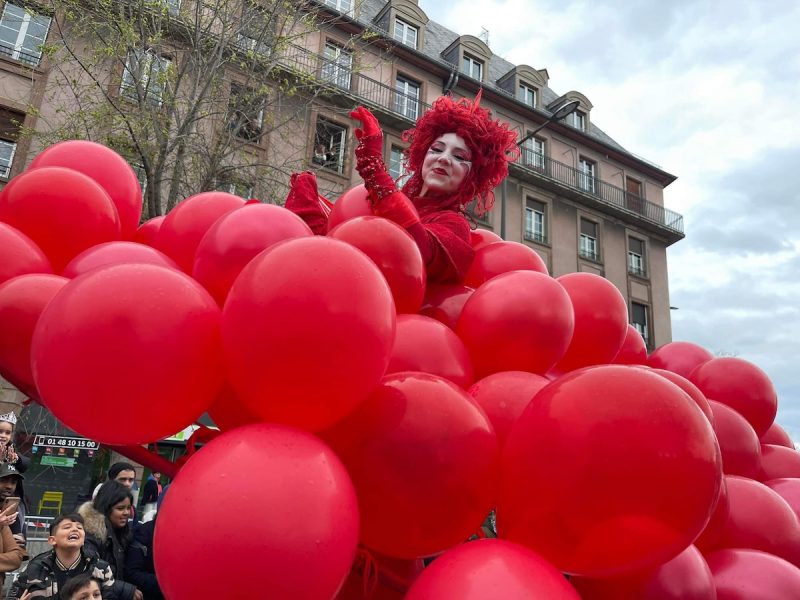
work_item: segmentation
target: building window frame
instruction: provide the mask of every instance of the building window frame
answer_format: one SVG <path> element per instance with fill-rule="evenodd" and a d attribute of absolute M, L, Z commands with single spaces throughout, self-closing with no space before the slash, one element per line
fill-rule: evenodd
<path fill-rule="evenodd" d="M 580 217 L 579 246 L 578 250 L 580 257 L 595 262 L 600 262 L 599 241 L 599 223 L 590 219 L 584 217 Z"/>
<path fill-rule="evenodd" d="M 524 239 L 542 244 L 547 244 L 547 205 L 543 202 L 530 197 L 526 197 L 524 221 Z"/>
<path fill-rule="evenodd" d="M 0 55 L 9 57 L 14 60 L 36 67 L 40 64 L 42 55 L 41 48 L 46 41 L 52 21 L 51 17 L 33 12 L 21 5 L 6 1 L 0 16 L 0 34 L 7 32 L 16 32 L 16 38 L 12 41 L 0 41 Z"/>
<path fill-rule="evenodd" d="M 578 177 L 578 188 L 591 194 L 597 194 L 597 175 L 596 162 L 584 156 L 579 156 Z"/>
<path fill-rule="evenodd" d="M 569 125 L 581 131 L 586 131 L 586 120 L 587 114 L 580 110 L 576 110 L 572 113 L 566 116 L 566 120 Z"/>
<path fill-rule="evenodd" d="M 388 165 L 388 171 L 390 176 L 394 179 L 397 186 L 400 187 L 405 184 L 410 175 L 407 170 L 404 158 L 404 150 L 402 147 L 395 145 L 391 145 L 390 150 L 390 155 Z"/>
<path fill-rule="evenodd" d="M 257 144 L 263 133 L 264 111 L 264 100 L 256 98 L 254 90 L 243 85 L 233 82 L 230 89 L 228 108 L 228 129 L 235 138 Z"/>
<path fill-rule="evenodd" d="M 171 65 L 171 59 L 161 55 L 152 50 L 131 49 L 126 58 L 119 90 L 120 96 L 136 104 L 140 101 L 139 88 L 144 93 L 144 102 L 156 106 L 162 106 L 167 86 L 165 77 Z"/>
<path fill-rule="evenodd" d="M 323 63 L 321 73 L 321 79 L 339 87 L 347 90 L 351 89 L 353 65 L 353 52 L 333 41 L 326 41 L 323 53 Z"/>
<path fill-rule="evenodd" d="M 475 56 L 465 52 L 462 57 L 462 72 L 468 76 L 479 81 L 483 81 L 483 73 L 484 63 L 482 60 Z"/>
<path fill-rule="evenodd" d="M 646 253 L 646 245 L 645 241 L 639 238 L 628 236 L 628 273 L 635 276 L 643 278 L 647 278 Z"/>
<path fill-rule="evenodd" d="M 419 111 L 421 91 L 421 83 L 402 75 L 397 74 L 395 82 L 395 111 L 412 120 L 416 121 L 419 115 Z"/>
<path fill-rule="evenodd" d="M 342 13 L 350 15 L 352 13 L 354 4 L 353 0 L 324 0 L 324 4 L 327 6 L 335 9 Z"/>
<path fill-rule="evenodd" d="M 0 139 L 0 179 L 8 180 L 12 166 L 17 146 L 16 142 Z"/>
<path fill-rule="evenodd" d="M 215 186 L 215 190 L 224 192 L 238 196 L 243 199 L 248 200 L 253 197 L 254 186 L 249 183 L 241 181 L 223 180 L 218 180 Z"/>
<path fill-rule="evenodd" d="M 347 140 L 348 136 L 348 127 L 319 115 L 316 120 L 314 139 L 314 149 L 324 145 L 326 150 L 325 154 L 326 160 L 322 163 L 315 159 L 311 161 L 320 164 L 324 168 L 329 169 L 341 175 L 345 174 L 344 173 Z"/>
<path fill-rule="evenodd" d="M 525 82 L 523 82 L 518 85 L 518 97 L 520 101 L 529 106 L 534 108 L 537 106 L 538 98 L 538 90 L 536 87 L 532 86 Z"/>
<path fill-rule="evenodd" d="M 649 307 L 645 304 L 635 301 L 631 301 L 630 323 L 642 337 L 648 349 L 651 346 L 650 341 L 650 328 Z"/>
<path fill-rule="evenodd" d="M 416 49 L 418 47 L 419 33 L 419 28 L 403 19 L 395 17 L 394 22 L 393 39 L 405 45 Z"/>
<path fill-rule="evenodd" d="M 537 137 L 533 137 L 525 140 L 525 141 L 522 145 L 522 152 L 523 164 L 526 166 L 542 170 L 545 168 L 545 140 Z"/>

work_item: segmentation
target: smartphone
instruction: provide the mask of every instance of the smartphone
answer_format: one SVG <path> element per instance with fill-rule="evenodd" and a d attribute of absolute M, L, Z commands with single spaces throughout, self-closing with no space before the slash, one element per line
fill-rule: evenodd
<path fill-rule="evenodd" d="M 20 497 L 7 497 L 4 501 L 2 507 L 2 511 L 9 514 L 15 511 L 18 507 L 20 503 Z"/>

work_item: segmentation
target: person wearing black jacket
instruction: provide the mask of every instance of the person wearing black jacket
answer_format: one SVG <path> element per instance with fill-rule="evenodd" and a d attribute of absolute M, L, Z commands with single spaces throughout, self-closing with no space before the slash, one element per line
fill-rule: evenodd
<path fill-rule="evenodd" d="M 85 573 L 101 581 L 102 592 L 104 600 L 142 600 L 142 594 L 131 584 L 116 579 L 109 564 L 95 555 L 87 553 L 84 548 L 85 533 L 82 516 L 73 513 L 59 516 L 51 523 L 48 541 L 54 548 L 31 559 L 12 586 L 7 600 L 19 600 L 27 590 L 31 599 L 59 599 L 59 591 L 70 578 Z"/>

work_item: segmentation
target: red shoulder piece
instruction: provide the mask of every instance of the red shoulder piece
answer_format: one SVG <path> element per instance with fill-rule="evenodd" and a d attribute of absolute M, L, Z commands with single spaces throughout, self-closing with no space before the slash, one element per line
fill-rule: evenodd
<path fill-rule="evenodd" d="M 470 227 L 466 218 L 459 213 L 452 210 L 443 210 L 428 213 L 421 217 L 422 224 L 432 242 L 433 252 L 431 259 L 427 262 L 427 271 L 428 281 L 440 283 L 457 283 L 462 281 L 473 260 L 474 254 L 470 241 Z"/>

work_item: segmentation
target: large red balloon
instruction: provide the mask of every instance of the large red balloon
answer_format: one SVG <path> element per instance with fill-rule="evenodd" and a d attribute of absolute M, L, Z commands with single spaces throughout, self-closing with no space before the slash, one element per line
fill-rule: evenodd
<path fill-rule="evenodd" d="M 509 432 L 521 414 L 534 397 L 550 380 L 543 376 L 521 371 L 506 371 L 490 375 L 476 382 L 469 388 L 468 392 L 486 413 L 496 432 L 501 450 L 504 445 Z"/>
<path fill-rule="evenodd" d="M 800 590 L 800 569 L 786 560 L 765 552 L 748 549 L 725 549 L 710 554 L 706 559 L 713 576 L 718 600 L 792 600 L 798 597 L 798 590 Z"/>
<path fill-rule="evenodd" d="M 197 248 L 192 274 L 194 278 L 206 288 L 220 305 L 223 305 L 232 284 L 243 268 L 260 252 L 280 241 L 313 235 L 311 230 L 301 218 L 285 208 L 273 204 L 252 203 L 227 213 L 218 219 L 202 238 Z"/>
<path fill-rule="evenodd" d="M 574 308 L 575 322 L 574 332 L 568 348 L 556 365 L 559 371 L 566 372 L 580 367 L 608 363 L 612 361 L 622 347 L 628 330 L 628 313 L 625 299 L 615 285 L 608 280 L 595 274 L 579 272 L 561 276 L 557 280 L 565 289 Z"/>
<path fill-rule="evenodd" d="M 420 576 L 414 583 L 404 600 L 526 600 L 539 598 L 550 600 L 581 600 L 561 573 L 535 552 L 517 544 L 500 539 L 488 539 L 462 544 L 438 557 Z"/>
<path fill-rule="evenodd" d="M 776 492 L 762 483 L 746 478 L 727 475 L 726 479 L 730 509 L 722 534 L 717 542 L 717 548 L 748 548 L 772 553 L 800 566 L 800 523 L 797 516 L 787 502 Z"/>
<path fill-rule="evenodd" d="M 156 248 L 158 244 L 158 236 L 162 224 L 166 216 L 158 216 L 150 219 L 141 224 L 134 235 L 134 241 L 142 244 Z"/>
<path fill-rule="evenodd" d="M 464 306 L 456 331 L 467 347 L 473 360 L 476 377 L 482 378 L 489 374 L 502 371 L 519 370 L 542 374 L 548 371 L 565 352 L 573 335 L 574 316 L 569 297 L 562 286 L 549 276 L 533 271 L 516 271 L 497 276 L 483 285 L 470 296 Z"/>
<path fill-rule="evenodd" d="M 440 552 L 468 538 L 481 524 L 491 508 L 494 498 L 498 453 L 496 436 L 486 416 L 465 392 L 447 380 L 428 374 L 407 372 L 387 376 L 371 396 L 340 422 L 323 434 L 347 467 L 357 491 L 362 520 L 361 542 L 380 553 L 401 558 L 414 558 Z"/>
<path fill-rule="evenodd" d="M 53 272 L 49 261 L 40 248 L 26 235 L 17 229 L 5 223 L 0 222 L 0 248 L 2 248 L 2 260 L 0 260 L 0 284 L 19 275 L 35 273 L 51 274 Z"/>
<path fill-rule="evenodd" d="M 420 308 L 425 293 L 426 277 L 425 265 L 417 245 L 409 234 L 399 226 L 391 221 L 377 217 L 366 216 L 353 218 L 331 230 L 327 236 L 349 243 L 363 252 L 374 261 L 386 279 L 392 292 L 398 314 L 403 313 L 416 313 Z"/>
<path fill-rule="evenodd" d="M 773 490 L 781 496 L 789 505 L 800 519 L 800 478 L 788 477 L 790 478 L 779 478 L 771 480 L 765 482 L 765 485 Z"/>
<path fill-rule="evenodd" d="M 30 164 L 29 169 L 44 167 L 64 167 L 78 171 L 96 181 L 107 193 L 116 208 L 120 222 L 122 240 L 133 240 L 141 217 L 143 200 L 141 187 L 136 174 L 126 160 L 112 149 L 94 142 L 83 140 L 71 140 L 54 144 L 38 154 Z"/>
<path fill-rule="evenodd" d="M 427 285 L 425 297 L 419 313 L 441 321 L 451 329 L 455 330 L 465 303 L 474 291 L 473 289 L 462 285 L 438 284 Z"/>
<path fill-rule="evenodd" d="M 315 236 L 284 241 L 261 253 L 244 268 L 231 289 L 223 311 L 223 336 L 230 383 L 243 403 L 264 421 L 282 422 L 312 430 L 325 428 L 340 419 L 367 397 L 378 384 L 388 364 L 396 327 L 394 303 L 387 283 L 373 262 L 356 248 L 333 238 Z"/>
<path fill-rule="evenodd" d="M 705 553 L 717 547 L 727 522 L 728 517 L 730 510 L 730 505 L 728 497 L 726 480 L 724 477 L 723 480 L 719 497 L 708 523 L 701 534 L 695 539 L 694 544 L 701 552 Z"/>
<path fill-rule="evenodd" d="M 760 479 L 763 481 L 774 479 L 791 477 L 800 478 L 800 452 L 783 446 L 768 444 L 761 444 L 761 457 L 762 473 Z"/>
<path fill-rule="evenodd" d="M 175 269 L 143 264 L 124 264 L 94 270 L 71 281 L 49 303 L 40 317 L 32 341 L 32 365 L 36 384 L 44 402 L 56 417 L 83 436 L 111 445 L 130 445 L 151 442 L 173 434 L 194 422 L 209 406 L 218 393 L 222 380 L 222 362 L 220 336 L 220 310 L 205 290 L 193 280 Z"/>
<path fill-rule="evenodd" d="M 697 367 L 688 378 L 709 398 L 721 402 L 738 411 L 753 427 L 757 435 L 763 435 L 773 423 L 777 412 L 777 394 L 767 374 L 754 364 L 736 357 L 720 357 L 708 361 Z"/>
<path fill-rule="evenodd" d="M 261 422 L 258 416 L 254 414 L 241 402 L 232 389 L 229 384 L 225 383 L 220 393 L 209 408 L 208 413 L 216 426 L 222 431 L 226 431 L 249 424 Z"/>
<path fill-rule="evenodd" d="M 693 370 L 699 365 L 714 358 L 713 354 L 699 345 L 690 342 L 676 341 L 662 345 L 649 355 L 647 364 L 652 367 L 671 371 L 688 378 Z"/>
<path fill-rule="evenodd" d="M 755 479 L 760 477 L 761 471 L 761 454 L 760 445 L 755 432 L 746 420 L 736 411 L 724 404 L 711 400 L 709 404 L 714 416 L 713 425 L 722 454 L 724 472 L 729 475 L 738 475 Z"/>
<path fill-rule="evenodd" d="M 440 376 L 464 388 L 468 387 L 474 380 L 472 364 L 468 353 L 463 343 L 452 330 L 437 320 L 420 315 L 398 315 L 396 336 L 386 374 L 404 371 L 419 371 Z"/>
<path fill-rule="evenodd" d="M 673 383 L 679 387 L 691 397 L 713 425 L 713 412 L 707 398 L 703 394 L 694 384 L 684 377 L 671 371 L 657 368 L 653 368 L 652 371 L 660 375 Z"/>
<path fill-rule="evenodd" d="M 690 546 L 675 558 L 655 568 L 631 573 L 615 577 L 590 579 L 582 578 L 573 578 L 572 583 L 579 593 L 582 600 L 717 600 L 713 578 L 710 570 L 700 551 L 694 546 Z"/>
<path fill-rule="evenodd" d="M 770 427 L 760 438 L 761 443 L 768 444 L 779 445 L 794 449 L 795 447 L 794 443 L 791 437 L 781 426 L 774 422 Z"/>
<path fill-rule="evenodd" d="M 472 262 L 464 278 L 463 285 L 476 288 L 486 281 L 497 275 L 516 270 L 528 270 L 548 274 L 548 270 L 544 261 L 535 250 L 523 244 L 516 242 L 500 241 L 483 246 L 476 251 Z"/>
<path fill-rule="evenodd" d="M 175 269 L 179 268 L 174 261 L 158 250 L 149 246 L 133 242 L 123 241 L 115 241 L 96 245 L 84 251 L 69 262 L 62 272 L 63 277 L 74 278 L 96 268 L 118 264 L 129 264 L 133 263 L 157 265 Z"/>
<path fill-rule="evenodd" d="M 0 285 L 0 362 L 0 374 L 15 386 L 29 396 L 38 398 L 31 368 L 31 342 L 34 330 L 43 310 L 54 296 L 69 281 L 65 278 L 46 274 L 28 274 L 11 279 Z"/>
<path fill-rule="evenodd" d="M 174 260 L 184 272 L 191 274 L 198 245 L 206 233 L 218 219 L 228 213 L 245 205 L 245 200 L 232 194 L 217 191 L 200 193 L 187 198 L 175 207 L 166 217 L 159 229 L 158 238 L 156 247 Z"/>
<path fill-rule="evenodd" d="M 628 324 L 626 335 L 622 346 L 612 362 L 615 364 L 621 364 L 644 365 L 647 363 L 647 351 L 645 342 L 642 336 L 636 328 L 632 325 Z"/>
<path fill-rule="evenodd" d="M 344 222 L 357 217 L 373 215 L 367 191 L 364 184 L 359 184 L 345 191 L 335 202 L 328 218 L 328 229 L 329 231 L 338 225 Z"/>
<path fill-rule="evenodd" d="M 235 598 L 258 597 L 279 600 L 312 600 L 333 598 L 347 576 L 355 554 L 358 534 L 358 508 L 352 484 L 342 464 L 328 447 L 312 435 L 289 427 L 272 424 L 254 424 L 225 433 L 206 445 L 187 462 L 171 485 L 159 512 L 154 544 L 155 566 L 160 586 L 169 600 L 196 600 L 202 598 Z M 214 568 L 226 573 L 257 574 L 257 578 L 242 576 L 218 577 L 197 570 L 214 555 Z M 235 551 L 220 551 L 235 541 Z M 220 521 L 220 526 L 197 526 Z"/>
<path fill-rule="evenodd" d="M 686 393 L 661 377 L 644 369 L 612 365 L 587 368 L 566 374 L 542 389 L 522 414 L 509 435 L 502 458 L 500 499 L 496 513 L 499 536 L 522 543 L 543 555 L 564 572 L 591 577 L 608 576 L 631 570 L 653 567 L 676 556 L 693 541 L 707 524 L 722 485 L 719 449 L 709 422 Z"/>
<path fill-rule="evenodd" d="M 47 256 L 55 271 L 59 273 L 70 260 L 86 249 L 100 243 L 120 239 L 120 221 L 115 207 L 105 190 L 91 178 L 75 170 L 58 167 L 44 167 L 24 172 L 10 181 L 0 195 L 0 219 L 25 233 Z"/>
<path fill-rule="evenodd" d="M 470 242 L 473 250 L 477 251 L 482 247 L 495 242 L 504 241 L 501 237 L 493 232 L 482 228 L 478 228 L 470 231 Z"/>

